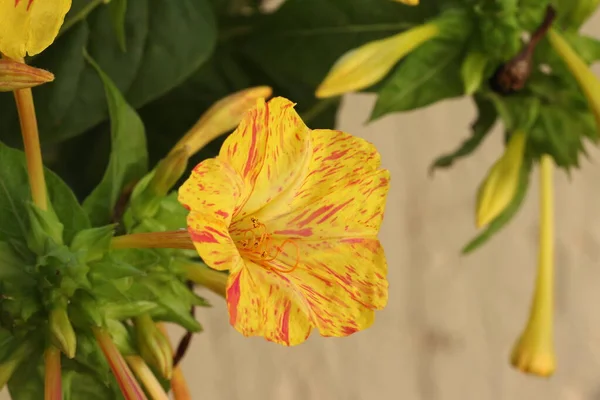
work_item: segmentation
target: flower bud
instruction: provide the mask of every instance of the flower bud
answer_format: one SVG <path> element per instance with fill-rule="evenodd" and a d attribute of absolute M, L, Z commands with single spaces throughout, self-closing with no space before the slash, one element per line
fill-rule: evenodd
<path fill-rule="evenodd" d="M 169 400 L 169 398 L 151 370 L 142 358 L 138 356 L 132 355 L 125 358 L 130 367 L 149 393 L 153 400 Z"/>
<path fill-rule="evenodd" d="M 465 93 L 467 95 L 471 95 L 477 91 L 482 84 L 484 72 L 489 60 L 485 54 L 478 52 L 470 52 L 465 58 L 461 67 L 461 76 L 463 81 Z"/>
<path fill-rule="evenodd" d="M 65 308 L 57 307 L 50 312 L 49 323 L 52 343 L 66 355 L 67 357 L 72 359 L 75 355 L 77 342 L 76 341 L 76 336 Z"/>
<path fill-rule="evenodd" d="M 257 100 L 261 98 L 267 98 L 271 96 L 272 92 L 272 88 L 267 86 L 260 86 L 246 89 L 232 94 L 221 99 L 212 105 L 201 117 L 197 122 L 179 141 L 174 147 L 171 153 L 173 153 L 187 145 L 189 156 L 195 154 L 210 142 L 219 136 L 235 128 L 241 121 L 247 111 L 255 106 Z"/>
<path fill-rule="evenodd" d="M 28 345 L 22 344 L 16 348 L 16 349 L 5 361 L 0 364 L 0 389 L 2 389 L 8 382 L 19 365 L 23 362 L 25 358 L 29 356 L 30 352 Z"/>
<path fill-rule="evenodd" d="M 540 233 L 537 277 L 533 301 L 527 326 L 514 347 L 511 357 L 511 365 L 523 372 L 545 377 L 552 375 L 556 367 L 556 362 L 553 344 L 554 274 L 554 232 L 553 209 L 553 162 L 550 156 L 546 155 L 541 157 L 540 168 Z"/>
<path fill-rule="evenodd" d="M 600 130 L 600 81 L 577 53 L 572 48 L 566 40 L 554 29 L 550 29 L 547 34 L 548 39 L 555 50 L 565 63 L 577 81 L 584 94 L 587 99 L 589 107 L 595 116 L 598 127 Z"/>
<path fill-rule="evenodd" d="M 228 276 L 228 274 L 220 271 L 217 271 L 203 264 L 181 259 L 178 259 L 173 262 L 175 268 L 180 269 L 185 274 L 187 279 L 195 283 L 205 287 L 211 291 L 225 298 Z"/>
<path fill-rule="evenodd" d="M 398 61 L 425 42 L 437 36 L 440 32 L 440 28 L 432 22 L 408 30 L 390 37 L 370 42 L 348 52 L 338 59 L 316 91 L 315 95 L 319 98 L 326 98 L 364 89 L 378 82 L 386 76 Z"/>
<path fill-rule="evenodd" d="M 487 176 L 479 190 L 478 194 L 476 216 L 476 224 L 479 229 L 486 225 L 497 217 L 512 201 L 517 191 L 519 184 L 521 167 L 523 162 L 526 139 L 525 131 L 515 131 L 510 139 L 504 154 L 499 158 L 489 171 Z"/>
<path fill-rule="evenodd" d="M 121 354 L 117 348 L 108 332 L 100 328 L 93 328 L 94 335 L 110 367 L 125 398 L 126 399 L 132 399 L 147 400 L 147 398 Z"/>
<path fill-rule="evenodd" d="M 171 346 L 167 338 L 158 328 L 148 314 L 143 314 L 135 319 L 137 344 L 140 354 L 148 363 L 156 368 L 165 378 L 170 379 L 172 374 L 173 360 L 173 354 Z"/>
<path fill-rule="evenodd" d="M 63 244 L 63 233 L 64 227 L 53 210 L 43 210 L 32 203 L 27 203 L 27 209 L 30 225 L 27 235 L 27 240 L 28 246 L 32 251 L 38 255 L 44 255 L 47 250 L 48 239 L 59 245 Z"/>
<path fill-rule="evenodd" d="M 54 75 L 47 71 L 33 67 L 23 63 L 6 58 L 2 58 L 0 61 L 0 92 L 5 92 L 34 87 L 54 80 Z"/>
<path fill-rule="evenodd" d="M 150 189 L 155 196 L 165 196 L 186 170 L 188 164 L 189 156 L 187 145 L 185 145 L 170 153 L 158 163 L 154 174 L 148 185 L 149 191 Z"/>

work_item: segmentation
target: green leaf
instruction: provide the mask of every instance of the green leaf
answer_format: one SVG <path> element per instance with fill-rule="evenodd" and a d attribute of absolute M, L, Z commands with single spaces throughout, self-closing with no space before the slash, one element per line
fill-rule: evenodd
<path fill-rule="evenodd" d="M 579 167 L 579 155 L 585 152 L 583 141 L 585 137 L 597 142 L 598 133 L 594 117 L 589 112 L 572 109 L 566 109 L 561 106 L 546 105 L 541 108 L 539 117 L 531 129 L 530 139 L 534 152 L 534 156 L 538 157 L 544 154 L 550 154 L 558 166 L 562 167 L 569 171 L 571 167 Z"/>
<path fill-rule="evenodd" d="M 78 232 L 71 244 L 70 248 L 74 253 L 83 252 L 83 260 L 86 262 L 96 261 L 102 259 L 109 250 L 111 241 L 114 235 L 115 225 L 110 225 L 101 227 L 88 229 Z"/>
<path fill-rule="evenodd" d="M 501 96 L 490 92 L 487 96 L 494 104 L 498 113 L 503 121 L 506 131 L 511 132 L 518 130 L 522 130 L 528 132 L 538 117 L 541 104 L 540 99 L 532 96 L 522 95 Z"/>
<path fill-rule="evenodd" d="M 111 13 L 111 17 L 119 45 L 122 51 L 124 52 L 127 50 L 126 45 L 126 38 L 125 23 L 127 7 L 127 0 L 111 0 L 109 4 L 110 9 Z"/>
<path fill-rule="evenodd" d="M 62 376 L 63 382 L 63 400 L 78 400 L 82 399 L 93 400 L 122 399 L 122 395 L 108 387 L 94 375 L 90 373 L 76 370 L 72 368 L 64 368 Z M 112 385 L 116 386 L 116 382 Z"/>
<path fill-rule="evenodd" d="M 569 32 L 564 32 L 563 35 L 565 38 L 573 48 L 582 58 L 586 63 L 591 64 L 595 62 L 600 60 L 600 40 L 593 37 L 581 35 L 575 33 Z"/>
<path fill-rule="evenodd" d="M 0 281 L 9 279 L 17 277 L 22 278 L 24 274 L 24 261 L 15 250 L 13 246 L 9 243 L 0 241 Z"/>
<path fill-rule="evenodd" d="M 476 149 L 491 130 L 497 120 L 497 112 L 492 102 L 481 97 L 475 97 L 475 101 L 478 111 L 478 115 L 477 120 L 473 123 L 472 128 L 471 137 L 465 140 L 454 152 L 438 157 L 430 167 L 430 173 L 433 173 L 436 168 L 448 168 L 456 161 L 461 158 L 469 155 Z"/>
<path fill-rule="evenodd" d="M 111 118 L 111 129 L 112 149 L 109 163 L 102 181 L 83 203 L 85 209 L 94 225 L 102 225 L 110 222 L 114 208 L 124 188 L 128 185 L 140 179 L 148 170 L 148 158 L 146 150 L 146 141 L 143 123 L 135 111 L 126 101 L 110 79 L 90 57 L 89 62 L 95 67 L 104 84 Z"/>
<path fill-rule="evenodd" d="M 524 162 L 521 172 L 519 186 L 512 201 L 482 232 L 473 239 L 463 248 L 462 253 L 465 254 L 471 253 L 489 240 L 507 224 L 517 213 L 526 195 L 529 184 L 529 179 L 531 168 L 531 162 Z"/>
<path fill-rule="evenodd" d="M 88 5 L 94 5 L 88 0 L 78 0 L 68 15 L 66 24 L 69 28 L 45 51 L 33 60 L 33 65 L 52 71 L 57 78 L 52 84 L 39 86 L 34 91 L 42 142 L 60 141 L 80 134 L 108 118 L 102 85 L 92 67 L 84 62 L 82 51 L 85 47 L 131 104 L 138 108 L 161 96 L 181 83 L 209 58 L 216 44 L 216 27 L 213 13 L 207 0 L 137 0 L 128 2 L 125 19 L 127 53 L 121 50 L 112 20 L 110 7 L 104 5 L 102 1 L 94 0 L 95 8 L 85 19 L 72 24 L 73 19 Z M 7 95 L 0 104 L 0 131 L 10 134 L 8 143 L 18 145 L 18 122 L 12 97 Z"/>
<path fill-rule="evenodd" d="M 14 239 L 24 242 L 28 228 L 26 205 L 31 199 L 25 156 L 22 152 L 8 147 L 0 142 L 0 221 L 4 221 L 0 228 L 0 240 L 7 240 Z M 58 176 L 46 169 L 45 173 L 50 201 L 59 219 L 64 226 L 63 239 L 69 244 L 76 232 L 89 227 L 89 221 L 85 213 L 70 189 Z"/>
<path fill-rule="evenodd" d="M 438 39 L 425 44 L 413 52 L 401 63 L 384 83 L 378 92 L 378 98 L 369 121 L 373 121 L 389 113 L 405 111 L 427 106 L 441 100 L 459 96 L 463 94 L 463 87 L 460 72 L 461 65 L 460 61 L 461 49 L 459 43 L 442 39 Z"/>

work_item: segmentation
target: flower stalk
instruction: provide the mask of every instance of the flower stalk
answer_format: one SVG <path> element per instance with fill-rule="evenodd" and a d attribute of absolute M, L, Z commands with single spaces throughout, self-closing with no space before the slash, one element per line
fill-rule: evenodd
<path fill-rule="evenodd" d="M 155 376 L 142 357 L 136 355 L 126 356 L 126 361 L 135 374 L 142 383 L 153 400 L 169 400 L 168 396 L 165 392 Z"/>
<path fill-rule="evenodd" d="M 186 381 L 182 370 L 180 365 L 173 366 L 173 371 L 171 379 L 171 390 L 173 393 L 174 400 L 192 400 L 191 394 Z M 163 334 L 164 336 L 168 338 L 168 332 L 164 323 L 158 323 L 157 326 Z M 173 351 L 172 345 L 170 350 Z"/>
<path fill-rule="evenodd" d="M 226 291 L 228 276 L 228 274 L 217 271 L 203 264 L 191 262 L 192 261 L 184 261 L 180 266 L 185 273 L 187 279 L 199 284 L 224 298 L 226 297 Z"/>
<path fill-rule="evenodd" d="M 553 199 L 553 159 L 548 155 L 542 155 L 540 162 L 540 234 L 537 277 L 534 295 L 529 318 L 526 328 L 517 342 L 511 355 L 511 364 L 520 371 L 544 377 L 552 375 L 556 367 L 555 353 L 553 346 L 554 276 L 554 242 Z"/>
<path fill-rule="evenodd" d="M 117 236 L 112 239 L 111 246 L 114 249 L 141 248 L 157 248 L 180 249 L 195 249 L 194 245 L 187 230 L 184 230 L 160 232 L 147 232 L 130 234 Z"/>
<path fill-rule="evenodd" d="M 44 353 L 45 371 L 45 377 L 44 396 L 45 400 L 63 400 L 61 369 L 61 351 L 53 346 L 49 346 Z"/>
<path fill-rule="evenodd" d="M 27 167 L 33 201 L 41 210 L 47 210 L 47 194 L 39 135 L 38 127 L 31 88 L 15 90 L 14 94 L 18 112 L 27 163 Z"/>
<path fill-rule="evenodd" d="M 123 395 L 126 400 L 147 400 L 146 396 L 123 357 L 112 340 L 109 333 L 100 328 L 94 328 L 93 331 L 95 337 L 115 377 Z"/>

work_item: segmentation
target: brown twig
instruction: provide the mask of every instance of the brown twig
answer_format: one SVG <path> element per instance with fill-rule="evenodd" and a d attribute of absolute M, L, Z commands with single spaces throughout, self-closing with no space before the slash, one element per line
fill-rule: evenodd
<path fill-rule="evenodd" d="M 556 13 L 553 7 L 548 5 L 544 19 L 540 25 L 534 32 L 529 41 L 517 55 L 506 63 L 501 65 L 496 71 L 491 79 L 490 84 L 494 91 L 504 94 L 509 94 L 523 89 L 532 71 L 533 57 L 534 50 L 551 26 L 556 16 Z"/>
<path fill-rule="evenodd" d="M 187 331 L 180 341 L 173 358 L 173 366 L 176 367 L 181 361 L 189 348 L 193 336 L 193 332 Z M 190 290 L 194 290 L 194 283 L 191 281 L 187 281 L 187 285 Z M 190 311 L 191 315 L 195 318 L 195 306 L 192 306 Z"/>

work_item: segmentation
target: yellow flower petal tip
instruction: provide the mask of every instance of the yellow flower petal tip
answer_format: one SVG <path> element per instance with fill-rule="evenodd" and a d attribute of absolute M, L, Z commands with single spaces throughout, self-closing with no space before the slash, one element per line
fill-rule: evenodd
<path fill-rule="evenodd" d="M 324 80 L 317 89 L 315 94 L 316 98 L 326 98 L 364 89 L 378 82 L 388 74 L 397 62 L 417 47 L 439 34 L 440 30 L 436 24 L 428 23 L 387 38 L 371 42 L 350 51 L 343 55 L 333 66 Z"/>
<path fill-rule="evenodd" d="M 518 370 L 524 373 L 530 374 L 542 377 L 549 377 L 556 371 L 556 357 L 552 346 L 549 342 L 534 336 L 531 332 L 526 331 L 517 343 L 511 355 L 511 365 Z"/>
<path fill-rule="evenodd" d="M 0 53 L 17 60 L 23 59 L 27 55 L 35 55 L 43 51 L 54 41 L 64 21 L 65 16 L 71 7 L 71 0 L 0 0 L 0 14 L 2 18 L 2 24 L 0 24 Z"/>
<path fill-rule="evenodd" d="M 182 138 L 173 149 L 172 152 L 186 146 L 190 155 L 194 154 L 215 138 L 234 129 L 240 122 L 248 110 L 255 106 L 257 99 L 266 99 L 272 96 L 272 88 L 268 86 L 258 86 L 239 91 L 232 94 L 221 99 L 212 105 L 201 117 L 197 122 Z"/>
<path fill-rule="evenodd" d="M 229 270 L 225 293 L 231 324 L 244 336 L 262 336 L 270 341 L 289 346 L 304 343 L 314 327 L 324 336 L 346 336 L 369 327 L 373 323 L 375 311 L 385 308 L 388 296 L 387 265 L 383 249 L 377 237 L 382 220 L 389 186 L 389 171 L 380 169 L 380 155 L 372 144 L 343 132 L 330 130 L 310 130 L 295 111 L 293 102 L 279 97 L 266 102 L 262 100 L 246 114 L 238 127 L 225 141 L 218 156 L 199 163 L 179 190 L 179 200 L 188 210 L 188 231 L 200 256 L 207 265 L 216 270 Z"/>
<path fill-rule="evenodd" d="M 393 0 L 393 1 L 401 3 L 406 5 L 413 6 L 419 5 L 419 0 Z"/>
<path fill-rule="evenodd" d="M 485 226 L 492 221 L 510 204 L 518 190 L 521 169 L 523 160 L 526 141 L 526 136 L 524 131 L 516 131 L 511 138 L 504 153 L 491 168 L 488 174 L 479 190 L 478 194 L 476 210 L 476 224 L 478 228 Z"/>
<path fill-rule="evenodd" d="M 54 75 L 47 71 L 41 69 L 35 68 L 20 62 L 5 58 L 0 59 L 0 92 L 4 92 L 11 91 L 38 86 L 45 83 L 52 82 L 54 79 Z"/>

